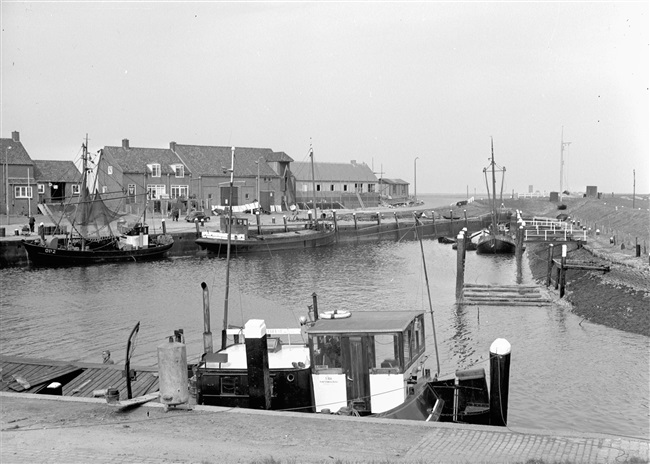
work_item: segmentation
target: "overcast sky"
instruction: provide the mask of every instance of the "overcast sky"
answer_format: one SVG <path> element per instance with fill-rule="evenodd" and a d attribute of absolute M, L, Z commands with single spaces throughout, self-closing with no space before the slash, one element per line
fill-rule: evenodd
<path fill-rule="evenodd" d="M 129 139 L 131 146 L 165 148 L 171 140 L 181 144 L 260 147 L 283 151 L 297 161 L 306 161 L 311 143 L 318 162 L 364 162 L 388 178 L 400 178 L 412 184 L 417 171 L 417 193 L 485 192 L 484 167 L 488 165 L 492 135 L 496 162 L 506 167 L 505 191 L 559 190 L 561 135 L 564 127 L 566 188 L 582 192 L 590 184 L 605 192 L 632 192 L 634 169 L 637 193 L 649 193 L 648 2 L 576 3 L 494 3 L 314 3 L 12 2 L 2 1 L 2 84 L 1 136 L 8 137 L 16 130 L 32 158 L 75 160 L 87 132 L 91 151 Z"/>

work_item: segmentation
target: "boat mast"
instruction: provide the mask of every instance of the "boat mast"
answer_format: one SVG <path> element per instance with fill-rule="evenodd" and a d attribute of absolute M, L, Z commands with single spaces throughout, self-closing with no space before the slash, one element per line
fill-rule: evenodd
<path fill-rule="evenodd" d="M 492 178 L 492 187 L 493 185 L 492 194 L 492 213 L 493 231 L 495 234 L 497 230 L 496 207 L 496 186 L 495 167 L 494 156 L 493 143 L 493 139 L 491 136 L 491 156 Z"/>
<path fill-rule="evenodd" d="M 81 246 L 82 252 L 85 248 L 85 238 L 87 234 L 87 226 L 89 202 L 87 187 L 87 175 L 88 169 L 87 165 L 88 151 L 87 147 L 88 145 L 88 134 L 86 134 L 85 143 L 83 144 L 82 157 L 82 175 L 81 198 L 81 237 L 82 241 Z"/>
<path fill-rule="evenodd" d="M 222 333 L 222 349 L 225 349 L 227 344 L 228 311 L 229 295 L 229 283 L 230 263 L 231 241 L 232 217 L 233 190 L 234 180 L 234 165 L 235 147 L 231 147 L 230 187 L 228 208 L 229 206 L 227 233 L 227 245 L 226 268 L 226 281 L 224 303 L 224 319 Z"/>
<path fill-rule="evenodd" d="M 312 183 L 313 194 L 314 212 L 314 219 L 317 229 L 318 223 L 317 215 L 316 196 L 315 172 L 314 169 L 314 158 L 313 149 L 310 143 L 310 157 L 311 161 Z"/>
<path fill-rule="evenodd" d="M 420 243 L 421 253 L 428 296 L 431 317 L 432 323 L 432 329 L 434 341 L 436 357 L 437 366 L 436 379 L 440 373 L 440 366 L 438 350 L 434 316 L 433 308 L 432 304 L 426 264 L 423 247 L 422 238 L 418 230 L 420 223 L 418 217 L 414 212 L 415 222 L 415 231 Z"/>

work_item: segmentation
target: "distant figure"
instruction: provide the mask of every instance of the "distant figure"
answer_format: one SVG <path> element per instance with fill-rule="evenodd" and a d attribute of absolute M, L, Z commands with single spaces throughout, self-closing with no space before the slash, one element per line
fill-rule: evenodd
<path fill-rule="evenodd" d="M 32 233 L 34 232 L 35 220 L 35 219 L 32 215 L 29 219 L 30 232 Z"/>
<path fill-rule="evenodd" d="M 109 350 L 104 350 L 102 353 L 103 363 L 106 364 L 114 364 L 114 361 L 110 359 L 111 355 L 111 354 Z"/>

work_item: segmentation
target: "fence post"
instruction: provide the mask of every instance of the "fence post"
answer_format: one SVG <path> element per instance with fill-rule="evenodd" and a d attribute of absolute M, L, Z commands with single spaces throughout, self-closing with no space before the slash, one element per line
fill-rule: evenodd
<path fill-rule="evenodd" d="M 547 288 L 550 285 L 551 281 L 553 265 L 553 259 L 554 245 L 550 244 L 548 249 L 547 258 L 547 273 L 546 284 Z"/>

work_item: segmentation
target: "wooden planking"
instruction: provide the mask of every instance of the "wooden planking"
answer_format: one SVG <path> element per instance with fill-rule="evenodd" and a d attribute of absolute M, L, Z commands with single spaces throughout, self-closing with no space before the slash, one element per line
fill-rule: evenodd
<path fill-rule="evenodd" d="M 81 369 L 70 364 L 65 365 L 31 364 L 24 364 L 16 362 L 2 361 L 0 365 L 2 369 L 2 382 L 0 382 L 0 390 L 5 391 L 28 392 L 34 392 L 42 389 L 46 383 L 48 384 L 68 375 L 72 375 L 77 371 L 81 373 Z M 29 383 L 29 388 L 26 388 L 15 380 L 13 376 L 19 376 Z"/>
<path fill-rule="evenodd" d="M 37 393 L 44 388 L 45 384 L 63 378 L 69 381 L 62 388 L 64 396 L 87 397 L 93 397 L 94 390 L 102 390 L 110 387 L 117 388 L 120 392 L 120 398 L 127 399 L 126 379 L 123 375 L 124 369 L 120 365 L 73 362 L 67 362 L 43 359 L 13 357 L 0 355 L 0 363 L 2 379 L 0 383 L 0 391 L 18 391 L 26 393 Z M 143 396 L 158 390 L 158 384 L 157 369 L 149 367 L 134 367 L 137 373 L 136 379 L 131 382 L 132 396 Z M 19 375 L 31 384 L 27 390 L 14 380 L 13 375 Z"/>
<path fill-rule="evenodd" d="M 461 297 L 458 303 L 466 305 L 522 306 L 542 306 L 550 304 L 551 300 L 547 297 L 543 296 L 539 288 L 535 286 L 517 285 L 495 285 L 473 284 L 465 284 L 463 287 Z"/>

